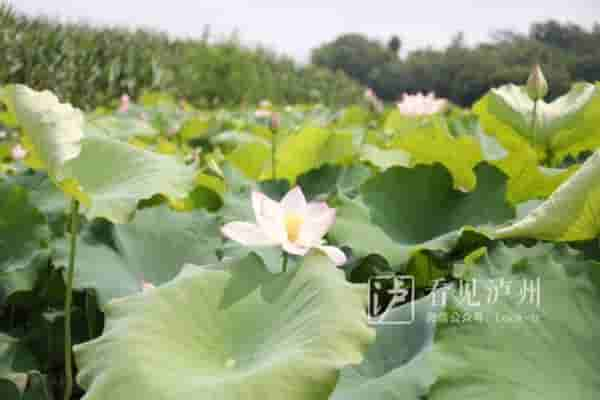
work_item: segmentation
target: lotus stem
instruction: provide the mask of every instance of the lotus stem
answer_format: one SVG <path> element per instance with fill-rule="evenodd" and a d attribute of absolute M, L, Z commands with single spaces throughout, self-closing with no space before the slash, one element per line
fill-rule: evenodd
<path fill-rule="evenodd" d="M 289 257 L 287 252 L 283 251 L 282 256 L 282 273 L 288 272 L 287 271 L 288 257 Z"/>
<path fill-rule="evenodd" d="M 64 350 L 65 354 L 65 383 L 64 400 L 70 400 L 72 395 L 73 385 L 72 360 L 72 346 L 71 323 L 72 292 L 74 276 L 76 251 L 78 227 L 79 223 L 79 201 L 72 199 L 71 203 L 70 218 L 70 228 L 71 238 L 70 243 L 69 262 L 67 274 L 64 312 L 65 324 L 64 328 L 65 332 Z"/>
<path fill-rule="evenodd" d="M 271 150 L 271 154 L 272 172 L 272 179 L 275 180 L 277 176 L 276 169 L 276 147 L 277 143 L 276 136 L 276 130 L 272 130 Z"/>
<path fill-rule="evenodd" d="M 533 136 L 534 146 L 534 148 L 537 144 L 536 127 L 537 129 L 537 107 L 538 101 L 534 100 L 533 108 L 532 112 L 531 131 Z"/>

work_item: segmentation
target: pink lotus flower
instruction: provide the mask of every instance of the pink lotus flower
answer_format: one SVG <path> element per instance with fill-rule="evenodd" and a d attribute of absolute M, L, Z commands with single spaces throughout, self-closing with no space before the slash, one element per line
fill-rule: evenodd
<path fill-rule="evenodd" d="M 252 193 L 252 203 L 257 223 L 243 222 L 231 222 L 222 227 L 222 233 L 228 238 L 238 242 L 245 246 L 281 246 L 285 252 L 296 255 L 305 255 L 313 248 L 322 251 L 337 265 L 343 265 L 346 261 L 346 256 L 339 248 L 323 244 L 323 237 L 334 223 L 336 210 L 330 207 L 324 202 L 307 202 L 302 191 L 299 187 L 295 187 L 285 195 L 280 202 L 274 201 L 262 193 L 256 191 Z"/>
<path fill-rule="evenodd" d="M 147 291 L 155 288 L 155 287 L 152 283 L 145 281 L 143 281 L 142 284 L 142 289 L 143 291 Z"/>
<path fill-rule="evenodd" d="M 21 160 L 25 158 L 27 154 L 27 151 L 22 145 L 18 144 L 14 146 L 13 146 L 11 150 L 11 157 L 15 160 Z"/>
<path fill-rule="evenodd" d="M 118 111 L 124 113 L 128 111 L 130 104 L 130 98 L 127 94 L 123 94 L 120 99 L 120 104 L 118 110 Z"/>
<path fill-rule="evenodd" d="M 431 115 L 443 111 L 447 106 L 447 99 L 436 98 L 434 93 L 430 92 L 426 96 L 419 92 L 415 95 L 403 94 L 402 101 L 396 103 L 401 114 L 408 116 L 420 116 Z"/>

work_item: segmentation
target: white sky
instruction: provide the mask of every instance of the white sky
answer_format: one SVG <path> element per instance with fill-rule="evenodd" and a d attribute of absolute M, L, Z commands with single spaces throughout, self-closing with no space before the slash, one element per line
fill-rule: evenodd
<path fill-rule="evenodd" d="M 82 20 L 93 23 L 129 26 L 153 27 L 178 36 L 201 37 L 205 25 L 210 25 L 211 32 L 218 36 L 227 35 L 237 30 L 243 42 L 250 45 L 259 43 L 281 53 L 288 54 L 301 61 L 309 60 L 310 49 L 343 33 L 362 32 L 372 37 L 386 40 L 394 33 L 402 38 L 405 50 L 430 45 L 443 48 L 457 31 L 464 31 L 467 43 L 472 44 L 488 39 L 491 32 L 500 29 L 510 29 L 526 33 L 531 22 L 550 18 L 577 23 L 590 28 L 595 21 L 600 21 L 600 0 L 419 0 L 415 1 L 397 0 L 380 1 L 338 0 L 307 0 L 288 2 L 278 0 L 221 0 L 217 1 L 195 0 L 11 0 L 12 4 L 19 10 L 31 14 L 42 14 L 70 21 Z"/>

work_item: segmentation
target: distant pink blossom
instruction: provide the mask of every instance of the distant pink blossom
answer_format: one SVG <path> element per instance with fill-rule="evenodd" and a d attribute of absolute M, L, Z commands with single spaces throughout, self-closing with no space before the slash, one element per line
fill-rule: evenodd
<path fill-rule="evenodd" d="M 27 150 L 21 145 L 17 144 L 11 148 L 11 157 L 15 160 L 21 160 L 25 158 L 27 154 Z"/>
<path fill-rule="evenodd" d="M 120 99 L 120 104 L 118 110 L 118 111 L 124 113 L 128 111 L 129 110 L 130 102 L 130 98 L 127 94 L 123 94 Z"/>
<path fill-rule="evenodd" d="M 142 284 L 142 290 L 145 291 L 152 289 L 156 288 L 155 287 L 152 283 L 145 281 L 143 281 Z"/>
<path fill-rule="evenodd" d="M 408 116 L 422 116 L 431 115 L 445 110 L 448 104 L 448 100 L 441 98 L 436 98 L 433 92 L 424 95 L 420 92 L 415 95 L 403 94 L 401 101 L 396 104 L 401 114 Z"/>

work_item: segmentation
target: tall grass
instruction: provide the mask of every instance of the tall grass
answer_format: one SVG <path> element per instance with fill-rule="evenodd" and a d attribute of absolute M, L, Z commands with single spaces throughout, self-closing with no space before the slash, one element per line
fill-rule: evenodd
<path fill-rule="evenodd" d="M 11 5 L 2 3 L 0 10 L 0 83 L 24 83 L 37 89 L 51 89 L 61 97 L 80 107 L 88 109 L 111 103 L 123 93 L 136 97 L 146 90 L 163 90 L 194 103 L 206 106 L 254 103 L 266 98 L 278 103 L 322 102 L 328 104 L 345 104 L 356 100 L 362 93 L 360 86 L 341 72 L 336 73 L 309 65 L 301 66 L 288 58 L 277 55 L 265 49 L 246 48 L 234 39 L 211 43 L 205 39 L 192 40 L 174 39 L 163 33 L 146 30 L 132 30 L 110 27 L 95 27 L 84 24 L 61 23 L 45 17 L 30 17 L 20 13 Z"/>

